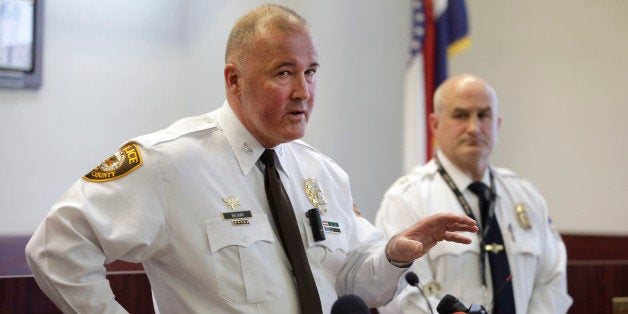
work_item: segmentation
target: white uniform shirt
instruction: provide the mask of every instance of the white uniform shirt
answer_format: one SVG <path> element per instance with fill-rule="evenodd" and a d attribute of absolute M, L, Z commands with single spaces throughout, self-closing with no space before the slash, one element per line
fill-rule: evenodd
<path fill-rule="evenodd" d="M 226 102 L 222 108 L 205 115 L 183 119 L 164 130 L 134 139 L 141 153 L 142 165 L 126 175 L 107 182 L 91 182 L 79 179 L 56 204 L 36 231 L 27 247 L 28 262 L 40 287 L 63 312 L 100 313 L 126 312 L 115 300 L 105 276 L 104 264 L 119 260 L 142 263 L 150 281 L 156 304 L 162 313 L 298 313 L 299 303 L 289 263 L 278 238 L 266 198 L 263 175 L 258 160 L 264 149 L 242 125 Z M 365 220 L 354 215 L 348 176 L 338 165 L 300 140 L 276 146 L 280 176 L 294 208 L 302 238 L 325 312 L 329 312 L 338 295 L 357 294 L 372 308 L 391 300 L 404 269 L 393 267 L 384 256 L 384 235 Z M 317 178 L 329 210 L 321 219 L 339 224 L 340 233 L 326 233 L 326 240 L 315 243 L 305 212 L 314 207 L 307 198 L 304 186 L 306 178 Z M 250 211 L 252 216 L 243 224 L 236 225 L 222 215 L 233 211 Z"/>
<path fill-rule="evenodd" d="M 496 195 L 495 213 L 503 236 L 508 257 L 517 313 L 565 313 L 573 300 L 567 295 L 566 282 L 566 249 L 558 233 L 553 229 L 545 201 L 538 191 L 528 182 L 507 169 L 493 168 Z M 474 241 L 471 245 L 443 242 L 436 246 L 421 258 L 415 261 L 413 269 L 417 274 L 423 287 L 441 287 L 429 299 L 434 311 L 442 296 L 450 294 L 458 298 L 468 307 L 473 303 L 483 305 L 489 310 L 493 298 L 488 260 L 486 264 L 487 288 L 483 287 L 480 271 L 479 249 L 480 233 L 466 235 Z M 375 225 L 390 237 L 423 217 L 439 212 L 466 214 L 454 194 L 438 172 L 436 163 L 432 160 L 425 165 L 416 167 L 407 175 L 396 181 L 386 193 L 376 217 Z M 406 287 L 389 305 L 380 309 L 380 313 L 429 313 L 426 302 L 415 287 Z M 475 217 L 479 217 L 478 198 L 466 188 L 473 181 L 453 165 L 442 153 L 438 152 L 438 158 L 471 207 Z M 519 204 L 525 205 L 531 228 L 527 231 L 520 223 L 514 207 Z M 490 187 L 488 169 L 481 180 Z"/>

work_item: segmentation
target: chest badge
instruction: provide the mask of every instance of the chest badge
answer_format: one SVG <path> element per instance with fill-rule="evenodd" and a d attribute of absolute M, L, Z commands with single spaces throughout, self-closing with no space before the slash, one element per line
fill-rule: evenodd
<path fill-rule="evenodd" d="M 252 214 L 250 210 L 244 210 L 236 211 L 236 207 L 240 206 L 239 197 L 227 197 L 222 199 L 225 204 L 231 211 L 227 212 L 222 212 L 222 216 L 224 220 L 232 221 L 231 222 L 233 226 L 238 226 L 249 225 L 249 218 L 252 218 Z"/>
<path fill-rule="evenodd" d="M 318 181 L 316 178 L 306 178 L 305 183 L 305 192 L 308 199 L 314 207 L 318 208 L 321 214 L 325 215 L 327 212 L 327 203 Z"/>
<path fill-rule="evenodd" d="M 529 218 L 528 214 L 528 210 L 524 204 L 520 203 L 515 206 L 515 210 L 518 222 L 521 227 L 525 230 L 530 230 L 532 227 Z"/>

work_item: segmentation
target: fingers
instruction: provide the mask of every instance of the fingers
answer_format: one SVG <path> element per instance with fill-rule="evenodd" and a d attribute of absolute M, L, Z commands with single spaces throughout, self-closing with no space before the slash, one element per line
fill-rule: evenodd
<path fill-rule="evenodd" d="M 457 233 L 451 232 L 446 232 L 444 238 L 444 240 L 452 242 L 455 242 L 465 244 L 469 244 L 473 241 L 470 238 L 463 236 Z"/>
<path fill-rule="evenodd" d="M 478 228 L 475 221 L 469 217 L 462 215 L 450 213 L 439 213 L 427 217 L 419 221 L 412 226 L 391 239 L 387 245 L 386 250 L 389 257 L 398 262 L 408 262 L 420 257 L 426 253 L 440 241 L 444 240 L 464 244 L 471 244 L 471 239 L 456 232 L 477 232 Z"/>
<path fill-rule="evenodd" d="M 454 232 L 458 231 L 475 233 L 479 230 L 474 219 L 464 215 L 449 213 L 438 213 L 429 216 L 416 222 L 414 225 L 407 229 L 401 233 L 423 235 L 417 237 L 417 240 L 422 241 L 424 235 L 436 236 L 441 233 L 448 231 Z M 443 239 L 440 235 L 439 239 Z"/>
<path fill-rule="evenodd" d="M 461 215 L 452 213 L 439 213 L 432 215 L 438 222 L 444 225 L 451 226 L 466 226 L 471 227 L 477 225 L 475 220 L 465 215 Z"/>
<path fill-rule="evenodd" d="M 478 231 L 478 227 L 476 226 L 472 226 L 460 224 L 455 224 L 451 225 L 445 226 L 445 230 L 448 231 L 461 231 L 474 233 Z"/>

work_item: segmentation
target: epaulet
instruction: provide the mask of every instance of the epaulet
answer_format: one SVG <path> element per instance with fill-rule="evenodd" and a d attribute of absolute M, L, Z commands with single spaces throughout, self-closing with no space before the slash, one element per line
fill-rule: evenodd
<path fill-rule="evenodd" d="M 301 140 L 295 140 L 290 143 L 292 143 L 301 146 L 321 156 L 331 162 L 335 164 L 337 163 L 332 159 L 319 151 L 317 149 Z"/>
<path fill-rule="evenodd" d="M 539 194 L 539 192 L 535 186 L 528 180 L 520 176 L 510 169 L 497 167 L 491 167 L 496 174 L 496 178 L 499 180 L 503 180 L 511 183 L 508 184 L 517 184 L 527 190 L 535 193 Z"/>
<path fill-rule="evenodd" d="M 497 176 L 506 179 L 522 179 L 515 172 L 507 168 L 495 167 L 491 167 L 491 168 L 495 173 Z"/>
<path fill-rule="evenodd" d="M 404 193 L 412 184 L 416 182 L 418 178 L 416 175 L 412 174 L 408 174 L 398 178 L 391 186 L 386 193 L 387 194 L 397 194 Z"/>
<path fill-rule="evenodd" d="M 424 180 L 431 180 L 437 173 L 437 169 L 433 162 L 424 165 L 420 165 L 416 166 L 407 174 L 397 179 L 390 188 L 388 192 L 393 194 L 398 193 L 404 193 L 408 188 L 417 183 Z"/>
<path fill-rule="evenodd" d="M 434 176 L 438 173 L 438 169 L 436 165 L 433 161 L 431 161 L 427 163 L 428 164 L 415 166 L 410 172 L 410 174 L 423 178 L 430 178 Z"/>
<path fill-rule="evenodd" d="M 165 129 L 152 133 L 140 136 L 132 139 L 127 142 L 134 142 L 144 147 L 148 147 L 156 145 L 163 142 L 167 142 L 192 133 L 206 130 L 217 129 L 216 119 L 212 113 L 211 113 L 180 119 Z"/>
<path fill-rule="evenodd" d="M 157 144 L 175 139 L 190 133 L 217 128 L 215 120 L 211 114 L 198 115 L 200 116 L 184 118 L 177 121 L 166 129 L 149 134 L 140 136 L 125 142 L 116 153 L 106 159 L 83 176 L 84 179 L 93 182 L 104 182 L 111 181 L 126 176 L 141 166 L 143 163 L 142 153 L 139 147 L 149 147 Z"/>
<path fill-rule="evenodd" d="M 513 178 L 519 178 L 519 176 L 513 171 L 509 169 L 500 167 L 492 167 L 492 170 L 498 175 L 502 177 Z"/>

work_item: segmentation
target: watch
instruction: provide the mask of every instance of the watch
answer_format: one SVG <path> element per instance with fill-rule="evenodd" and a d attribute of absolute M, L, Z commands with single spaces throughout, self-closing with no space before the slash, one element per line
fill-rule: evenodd
<path fill-rule="evenodd" d="M 413 261 L 405 262 L 400 262 L 393 260 L 386 252 L 386 257 L 389 263 L 394 266 L 400 268 L 406 268 L 410 267 L 413 263 Z"/>

